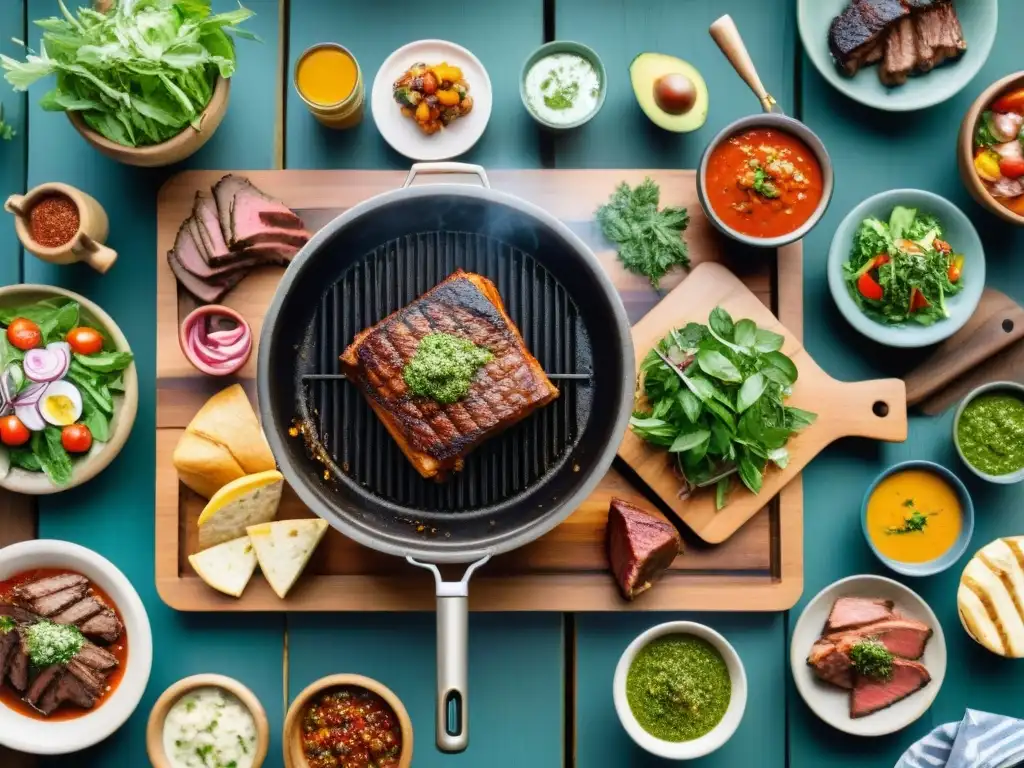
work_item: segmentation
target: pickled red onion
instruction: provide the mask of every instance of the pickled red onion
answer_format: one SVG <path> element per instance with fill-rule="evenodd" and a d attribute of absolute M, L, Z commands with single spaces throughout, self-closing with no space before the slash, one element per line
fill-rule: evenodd
<path fill-rule="evenodd" d="M 179 335 L 179 341 L 185 355 L 196 368 L 205 373 L 216 376 L 228 375 L 240 369 L 249 358 L 252 347 L 252 334 L 249 326 L 238 313 L 226 307 L 212 305 L 202 307 L 190 313 L 184 322 Z M 208 330 L 208 322 L 215 322 L 226 320 L 236 323 L 233 327 Z"/>

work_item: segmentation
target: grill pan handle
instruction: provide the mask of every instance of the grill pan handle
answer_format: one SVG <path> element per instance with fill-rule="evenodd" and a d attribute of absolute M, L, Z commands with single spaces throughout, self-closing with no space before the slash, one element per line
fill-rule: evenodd
<path fill-rule="evenodd" d="M 480 165 L 457 162 L 424 162 L 413 164 L 405 181 L 401 188 L 410 187 L 418 175 L 472 175 L 477 177 L 484 188 L 491 188 L 485 169 Z"/>
<path fill-rule="evenodd" d="M 473 573 L 490 559 L 489 554 L 469 566 L 459 582 L 445 582 L 436 564 L 419 562 L 410 556 L 406 558 L 410 564 L 430 570 L 434 574 L 437 598 L 437 677 L 435 731 L 436 745 L 440 751 L 448 753 L 462 752 L 467 748 L 469 739 L 468 724 L 468 583 Z"/>

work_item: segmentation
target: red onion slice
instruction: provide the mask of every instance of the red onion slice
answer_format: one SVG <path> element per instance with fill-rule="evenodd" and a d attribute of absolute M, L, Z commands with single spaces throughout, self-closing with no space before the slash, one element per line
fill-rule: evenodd
<path fill-rule="evenodd" d="M 13 403 L 16 407 L 25 406 L 34 406 L 38 403 L 49 384 L 45 383 L 35 383 L 31 384 L 15 396 Z"/>
<path fill-rule="evenodd" d="M 38 401 L 28 405 L 18 405 L 15 409 L 15 414 L 28 429 L 32 431 L 42 431 L 47 426 L 38 409 Z"/>
<path fill-rule="evenodd" d="M 22 365 L 25 374 L 28 379 L 35 382 L 49 383 L 61 378 L 66 372 L 70 362 L 69 358 L 64 349 L 59 347 L 55 349 L 49 346 L 44 349 L 32 349 L 26 352 Z"/>
<path fill-rule="evenodd" d="M 206 307 L 195 312 L 187 318 L 179 338 L 183 350 L 188 358 L 199 370 L 211 375 L 225 375 L 237 371 L 250 356 L 252 347 L 252 334 L 248 325 L 240 315 L 227 308 Z M 208 330 L 207 319 L 219 317 L 235 321 L 235 326 L 230 328 L 221 328 L 212 331 Z"/>

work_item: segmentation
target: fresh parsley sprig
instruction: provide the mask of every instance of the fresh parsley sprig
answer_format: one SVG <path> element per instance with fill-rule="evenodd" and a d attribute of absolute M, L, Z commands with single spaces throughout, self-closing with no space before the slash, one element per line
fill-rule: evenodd
<path fill-rule="evenodd" d="M 886 680 L 892 676 L 892 672 L 894 656 L 883 644 L 875 640 L 867 640 L 854 644 L 849 653 L 851 662 L 856 671 L 863 676 L 875 679 Z"/>
<path fill-rule="evenodd" d="M 659 210 L 660 189 L 652 179 L 647 178 L 638 187 L 632 188 L 626 183 L 620 184 L 607 203 L 597 210 L 596 218 L 606 238 L 617 245 L 619 258 L 629 271 L 646 276 L 657 289 L 661 278 L 673 267 L 689 265 L 688 247 L 681 236 L 690 222 L 686 208 L 669 207 Z"/>

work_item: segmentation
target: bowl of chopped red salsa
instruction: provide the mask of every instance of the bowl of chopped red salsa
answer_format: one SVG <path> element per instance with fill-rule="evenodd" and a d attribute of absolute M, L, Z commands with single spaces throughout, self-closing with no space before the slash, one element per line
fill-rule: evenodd
<path fill-rule="evenodd" d="M 407 768 L 412 764 L 413 736 L 411 721 L 403 704 L 391 690 L 377 681 L 357 675 L 340 674 L 326 677 L 311 684 L 295 699 L 288 711 L 285 723 L 285 760 L 287 768 Z"/>
<path fill-rule="evenodd" d="M 714 226 L 726 235 L 749 245 L 774 248 L 793 242 L 805 236 L 822 217 L 831 199 L 833 188 L 833 175 L 831 162 L 823 144 L 803 123 L 780 114 L 764 114 L 742 118 L 723 129 L 709 144 L 702 157 L 698 174 L 698 195 L 705 213 Z"/>

